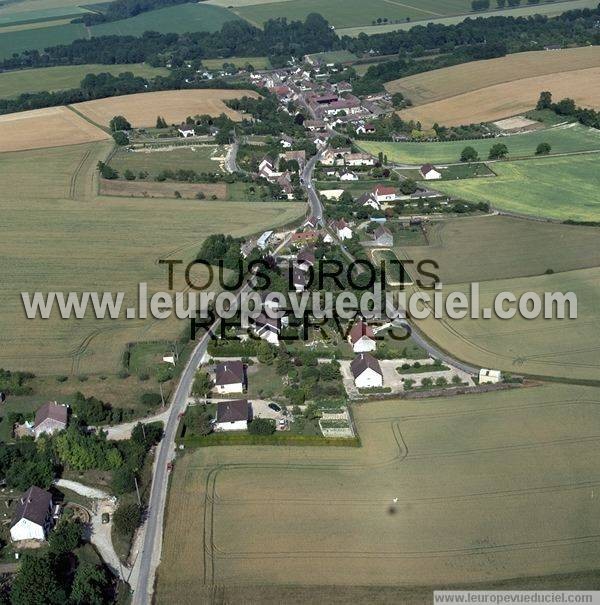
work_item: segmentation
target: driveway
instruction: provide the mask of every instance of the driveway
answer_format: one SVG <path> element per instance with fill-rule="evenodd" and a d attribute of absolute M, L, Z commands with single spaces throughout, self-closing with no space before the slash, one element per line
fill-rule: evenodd
<path fill-rule="evenodd" d="M 72 480 L 59 479 L 54 483 L 59 487 L 63 487 L 93 500 L 92 510 L 90 510 L 91 522 L 89 536 L 90 541 L 97 549 L 103 560 L 115 575 L 123 580 L 128 580 L 125 573 L 127 569 L 122 565 L 113 547 L 111 533 L 113 515 L 116 508 L 116 498 L 103 491 Z M 102 516 L 105 512 L 109 514 L 109 523 L 102 524 Z"/>

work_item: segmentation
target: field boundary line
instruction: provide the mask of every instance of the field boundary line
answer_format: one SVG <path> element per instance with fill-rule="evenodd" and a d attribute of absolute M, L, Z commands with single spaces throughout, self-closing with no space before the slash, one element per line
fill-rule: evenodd
<path fill-rule="evenodd" d="M 108 134 L 112 134 L 111 133 L 110 129 L 95 122 L 93 120 L 76 109 L 71 105 L 66 105 L 65 107 L 87 122 L 96 127 L 100 129 Z"/>
<path fill-rule="evenodd" d="M 384 2 L 391 4 L 414 10 L 420 12 L 438 17 L 454 16 L 452 15 L 446 15 L 423 9 L 416 6 L 405 4 L 401 2 L 398 2 L 394 0 L 384 0 Z"/>

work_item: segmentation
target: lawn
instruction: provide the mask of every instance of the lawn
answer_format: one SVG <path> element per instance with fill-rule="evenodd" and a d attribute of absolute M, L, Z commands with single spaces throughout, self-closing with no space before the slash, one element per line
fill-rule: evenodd
<path fill-rule="evenodd" d="M 588 536 L 598 532 L 598 516 L 589 485 L 595 481 L 600 394 L 597 389 L 560 385 L 414 402 L 402 401 L 369 402 L 352 410 L 363 447 L 351 448 L 240 446 L 206 448 L 181 455 L 175 463 L 168 500 L 165 536 L 157 583 L 156 603 L 193 603 L 210 599 L 216 589 L 225 602 L 319 602 L 340 600 L 341 595 L 362 594 L 362 602 L 412 602 L 402 596 L 407 587 L 486 582 L 595 569 L 600 563 L 600 554 L 589 546 Z M 424 589 L 422 603 L 431 598 Z M 385 586 L 395 588 L 386 597 Z"/>
<path fill-rule="evenodd" d="M 230 58 L 208 59 L 203 59 L 202 63 L 204 67 L 210 70 L 217 70 L 222 68 L 224 63 L 236 65 L 234 66 L 242 68 L 248 64 L 252 65 L 256 70 L 269 69 L 271 66 L 268 57 L 228 57 Z"/>
<path fill-rule="evenodd" d="M 526 292 L 535 292 L 543 298 L 545 292 L 573 292 L 577 297 L 577 319 L 524 319 L 518 314 L 510 320 L 500 320 L 495 315 L 490 319 L 470 319 L 454 320 L 429 318 L 415 322 L 429 339 L 452 355 L 481 367 L 489 367 L 511 372 L 568 379 L 597 380 L 600 374 L 600 349 L 597 344 L 600 337 L 600 317 L 597 312 L 600 302 L 600 267 L 539 276 L 485 281 L 480 284 L 480 308 L 493 308 L 494 297 L 503 292 L 512 292 L 517 298 Z M 470 293 L 470 284 L 463 283 L 444 287 L 443 293 L 457 292 Z"/>
<path fill-rule="evenodd" d="M 571 124 L 490 139 L 467 140 L 446 142 L 401 143 L 370 141 L 358 141 L 359 145 L 367 152 L 377 156 L 378 152 L 383 152 L 391 162 L 412 164 L 435 163 L 448 163 L 459 162 L 462 150 L 467 146 L 472 146 L 483 160 L 487 159 L 491 146 L 497 143 L 504 143 L 509 151 L 509 157 L 516 158 L 534 156 L 539 143 L 546 142 L 552 146 L 551 154 L 583 151 L 600 150 L 600 130 L 585 127 L 579 124 Z"/>
<path fill-rule="evenodd" d="M 497 162 L 491 165 L 498 176 L 493 178 L 438 182 L 435 187 L 443 192 L 475 202 L 489 202 L 491 206 L 500 210 L 527 215 L 563 220 L 600 221 L 600 174 L 597 169 L 598 163 L 598 154 L 538 159 L 516 162 Z"/>
<path fill-rule="evenodd" d="M 111 157 L 110 165 L 122 175 L 126 170 L 130 170 L 137 175 L 140 171 L 148 172 L 150 180 L 162 171 L 167 169 L 175 171 L 179 169 L 193 170 L 198 173 L 209 172 L 221 172 L 221 162 L 215 158 L 223 158 L 226 154 L 226 148 L 215 145 L 195 145 L 189 146 L 172 148 L 168 146 L 149 148 L 137 151 L 130 151 L 126 149 L 120 149 Z"/>
<path fill-rule="evenodd" d="M 32 93 L 42 91 L 55 91 L 78 87 L 86 74 L 97 73 L 107 72 L 116 75 L 120 73 L 129 71 L 138 76 L 149 78 L 159 75 L 165 75 L 169 72 L 164 68 L 155 68 L 145 64 L 100 65 L 88 64 L 86 65 L 50 67 L 49 68 L 29 69 L 10 72 L 0 73 L 0 98 L 12 98 L 24 93 Z"/>
<path fill-rule="evenodd" d="M 140 319 L 97 320 L 88 314 L 81 320 L 60 320 L 55 312 L 48 320 L 26 320 L 20 297 L 22 291 L 96 291 L 125 292 L 125 307 L 137 299 L 138 282 L 148 282 L 148 293 L 168 290 L 166 267 L 158 264 L 158 259 L 180 259 L 186 263 L 195 257 L 205 237 L 212 233 L 229 233 L 236 236 L 262 231 L 270 227 L 285 224 L 304 215 L 305 205 L 292 203 L 229 202 L 225 213 L 221 202 L 97 197 L 96 162 L 106 158 L 111 143 L 97 143 L 44 150 L 2 154 L 0 165 L 0 211 L 4 228 L 0 271 L 3 277 L 3 287 L 0 293 L 2 346 L 0 368 L 32 370 L 38 375 L 114 374 L 119 370 L 125 344 L 137 341 L 170 340 L 189 330 L 188 321 Z M 176 274 L 175 289 L 184 291 L 182 271 Z"/>
<path fill-rule="evenodd" d="M 444 284 L 450 284 L 542 275 L 551 270 L 556 273 L 600 266 L 600 248 L 598 244 L 599 228 L 564 225 L 500 216 L 481 216 L 441 220 L 427 225 L 426 230 L 430 245 L 413 246 L 405 250 L 404 243 L 395 238 L 396 248 L 401 258 L 407 258 L 417 263 L 429 258 L 440 265 L 436 272 Z"/>

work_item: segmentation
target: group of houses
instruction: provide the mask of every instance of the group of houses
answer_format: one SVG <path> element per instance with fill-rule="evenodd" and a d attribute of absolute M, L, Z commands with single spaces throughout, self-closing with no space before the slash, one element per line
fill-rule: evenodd
<path fill-rule="evenodd" d="M 383 374 L 379 361 L 370 353 L 376 350 L 376 342 L 373 330 L 365 320 L 361 319 L 353 325 L 348 335 L 348 342 L 352 346 L 353 352 L 357 354 L 350 364 L 350 369 L 356 388 L 374 388 L 383 387 Z"/>
<path fill-rule="evenodd" d="M 283 193 L 289 200 L 294 199 L 294 190 L 292 176 L 292 171 L 288 169 L 282 170 L 277 169 L 279 165 L 274 159 L 267 155 L 261 161 L 258 167 L 258 175 L 272 183 L 276 183 L 280 186 Z M 300 172 L 306 163 L 306 154 L 305 150 L 286 150 L 278 156 L 278 162 L 285 161 L 286 163 L 293 161 L 297 163 Z M 288 144 L 291 147 L 294 141 L 289 137 L 283 135 L 280 142 Z"/>
<path fill-rule="evenodd" d="M 320 161 L 323 166 L 339 166 L 354 167 L 375 166 L 375 160 L 370 154 L 362 153 L 353 153 L 350 148 L 339 148 L 335 149 L 328 149 L 323 153 Z"/>

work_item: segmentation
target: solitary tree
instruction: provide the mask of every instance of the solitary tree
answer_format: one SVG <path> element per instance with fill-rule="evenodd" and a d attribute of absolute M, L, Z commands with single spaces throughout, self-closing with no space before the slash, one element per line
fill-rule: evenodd
<path fill-rule="evenodd" d="M 537 110 L 549 109 L 552 105 L 552 93 L 548 91 L 544 91 L 540 93 L 540 95 L 536 107 Z"/>
<path fill-rule="evenodd" d="M 120 146 L 124 146 L 129 144 L 129 138 L 126 132 L 120 131 L 115 131 L 112 135 L 114 140 L 116 144 Z"/>
<path fill-rule="evenodd" d="M 551 150 L 551 146 L 550 144 L 546 142 L 541 142 L 537 147 L 536 151 L 536 155 L 547 155 L 549 154 Z"/>
<path fill-rule="evenodd" d="M 491 147 L 488 158 L 492 160 L 497 159 L 501 159 L 505 158 L 508 154 L 508 149 L 506 145 L 502 143 L 497 143 Z"/>
<path fill-rule="evenodd" d="M 163 128 L 167 128 L 167 124 L 163 116 L 157 116 L 156 127 L 157 128 L 161 129 Z"/>
<path fill-rule="evenodd" d="M 120 116 L 115 116 L 110 120 L 109 125 L 111 131 L 116 132 L 116 131 L 129 130 L 131 129 L 131 125 L 125 117 L 118 115 Z"/>
<path fill-rule="evenodd" d="M 472 146 L 467 146 L 461 151 L 460 161 L 465 162 L 471 162 L 478 161 L 479 157 L 477 152 Z"/>

